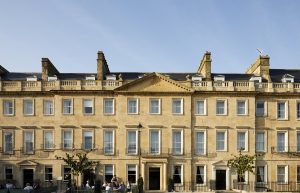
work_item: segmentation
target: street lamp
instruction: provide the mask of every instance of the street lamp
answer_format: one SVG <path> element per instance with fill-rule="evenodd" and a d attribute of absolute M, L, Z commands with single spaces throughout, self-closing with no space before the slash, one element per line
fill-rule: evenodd
<path fill-rule="evenodd" d="M 138 149 L 139 163 L 139 177 L 141 177 L 141 148 L 140 139 L 141 141 L 140 134 L 141 130 L 139 130 L 143 127 L 140 122 L 137 126 L 138 132 Z"/>

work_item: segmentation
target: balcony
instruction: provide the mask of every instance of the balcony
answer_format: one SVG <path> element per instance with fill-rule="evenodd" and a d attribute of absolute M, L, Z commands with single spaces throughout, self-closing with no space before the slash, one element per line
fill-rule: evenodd
<path fill-rule="evenodd" d="M 300 157 L 300 147 L 298 146 L 274 146 L 272 147 L 271 148 L 271 153 L 275 154 L 288 155 L 290 157 Z"/>

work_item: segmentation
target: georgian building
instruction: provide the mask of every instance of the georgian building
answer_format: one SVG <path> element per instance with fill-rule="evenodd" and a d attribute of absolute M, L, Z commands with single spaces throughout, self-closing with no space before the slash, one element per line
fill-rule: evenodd
<path fill-rule="evenodd" d="M 32 183 L 36 180 L 47 182 L 61 179 L 67 182 L 70 170 L 61 160 L 57 160 L 54 155 L 63 156 L 68 153 L 88 152 L 88 157 L 99 162 L 93 171 L 88 171 L 82 176 L 83 181 L 97 179 L 110 181 L 113 175 L 117 175 L 122 181 L 134 184 L 139 176 L 143 176 L 145 191 L 150 192 L 167 192 L 169 179 L 173 179 L 175 189 L 183 191 L 208 191 L 218 189 L 230 189 L 235 188 L 237 177 L 236 171 L 227 167 L 227 161 L 243 149 L 243 153 L 252 155 L 260 153 L 255 163 L 255 174 L 245 173 L 241 181 L 250 189 L 258 186 L 278 190 L 282 188 L 299 188 L 300 178 L 300 70 L 278 69 L 270 69 L 269 56 L 261 56 L 242 74 L 211 73 L 211 54 L 206 51 L 197 71 L 189 73 L 173 73 L 111 72 L 102 52 L 98 52 L 97 65 L 97 73 L 61 73 L 48 58 L 42 58 L 42 73 L 23 73 L 11 72 L 0 65 L 0 134 L 2 143 L 0 143 L 0 181 L 11 180 L 18 187 L 23 187 L 27 182 Z"/>

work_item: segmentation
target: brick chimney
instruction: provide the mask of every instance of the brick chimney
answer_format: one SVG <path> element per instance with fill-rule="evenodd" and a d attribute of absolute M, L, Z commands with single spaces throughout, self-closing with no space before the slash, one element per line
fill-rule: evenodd
<path fill-rule="evenodd" d="M 264 78 L 270 82 L 271 82 L 270 73 L 269 75 L 270 63 L 270 57 L 267 55 L 260 55 L 258 59 L 247 69 L 246 74 L 254 74 L 252 75 L 260 76 Z"/>
<path fill-rule="evenodd" d="M 102 51 L 98 51 L 97 64 L 97 79 L 100 80 L 104 80 L 106 74 L 110 72 L 103 52 Z"/>
<path fill-rule="evenodd" d="M 211 57 L 211 53 L 207 51 L 205 52 L 207 53 L 205 53 L 198 69 L 197 73 L 202 75 L 207 80 L 211 80 L 211 61 L 212 63 Z"/>
<path fill-rule="evenodd" d="M 60 74 L 59 73 L 59 72 L 56 68 L 48 58 L 42 58 L 42 80 L 46 81 L 48 80 L 48 76 L 52 76 Z"/>

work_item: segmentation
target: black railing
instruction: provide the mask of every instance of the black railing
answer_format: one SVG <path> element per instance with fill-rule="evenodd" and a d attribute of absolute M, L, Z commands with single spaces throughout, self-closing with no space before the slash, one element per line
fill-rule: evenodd
<path fill-rule="evenodd" d="M 192 182 L 184 182 L 180 183 L 175 183 L 173 188 L 173 191 L 178 192 L 208 192 L 214 189 L 214 184 L 212 184 L 209 182 L 200 183 Z M 167 190 L 170 191 L 172 190 Z"/>
<path fill-rule="evenodd" d="M 245 182 L 243 183 L 235 181 L 233 183 L 233 189 L 244 190 L 250 192 L 293 192 L 299 192 L 300 190 L 300 183 L 298 183 L 295 181 L 289 181 L 284 183 L 280 182 L 256 182 Z"/>

